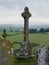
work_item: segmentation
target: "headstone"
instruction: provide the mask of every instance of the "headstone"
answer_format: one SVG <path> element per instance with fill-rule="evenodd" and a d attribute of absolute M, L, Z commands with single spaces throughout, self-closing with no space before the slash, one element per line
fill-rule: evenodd
<path fill-rule="evenodd" d="M 13 44 L 9 41 L 5 39 L 0 38 L 0 65 L 13 65 L 13 52 L 14 48 L 13 50 Z"/>
<path fill-rule="evenodd" d="M 46 49 L 44 44 L 41 44 L 41 46 L 38 50 L 38 58 L 37 65 L 47 65 L 47 49 Z"/>
<path fill-rule="evenodd" d="M 24 40 L 21 44 L 20 53 L 19 52 L 20 56 L 18 57 L 22 57 L 23 54 L 23 57 L 27 57 L 27 56 L 31 57 L 32 55 L 32 45 L 29 40 L 28 27 L 28 22 L 30 21 L 28 21 L 31 16 L 30 11 L 29 13 L 29 9 L 30 8 L 26 7 L 24 8 L 24 12 L 21 14 L 24 19 Z"/>
<path fill-rule="evenodd" d="M 49 46 L 47 50 L 47 56 L 48 54 L 47 58 L 48 56 L 48 65 L 49 65 Z"/>

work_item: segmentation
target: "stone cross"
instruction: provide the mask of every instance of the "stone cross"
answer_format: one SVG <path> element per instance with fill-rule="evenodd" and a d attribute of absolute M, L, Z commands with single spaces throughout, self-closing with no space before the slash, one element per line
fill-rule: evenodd
<path fill-rule="evenodd" d="M 24 11 L 21 15 L 23 16 L 24 20 L 24 40 L 27 44 L 28 55 L 32 55 L 32 47 L 30 41 L 29 43 L 29 39 L 28 28 L 28 21 L 31 16 L 30 11 L 29 13 L 29 9 L 30 8 L 26 7 L 25 6 Z"/>
<path fill-rule="evenodd" d="M 32 45 L 29 40 L 28 27 L 28 21 L 31 16 L 31 15 L 29 11 L 28 7 L 25 7 L 24 12 L 21 14 L 24 19 L 24 39 L 22 43 L 21 44 L 19 55 L 17 57 L 18 59 L 22 59 L 32 57 Z"/>
<path fill-rule="evenodd" d="M 25 7 L 24 12 L 23 11 L 22 15 L 24 19 L 24 41 L 28 41 L 27 42 L 29 41 L 28 29 L 28 21 L 31 16 L 30 12 L 29 11 L 28 7 Z"/>

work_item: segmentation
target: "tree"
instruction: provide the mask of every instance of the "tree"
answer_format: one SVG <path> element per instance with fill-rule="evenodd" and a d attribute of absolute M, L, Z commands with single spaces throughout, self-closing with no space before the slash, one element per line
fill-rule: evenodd
<path fill-rule="evenodd" d="M 7 35 L 6 30 L 7 29 L 3 29 L 3 32 L 2 37 L 5 38 L 6 38 Z"/>
<path fill-rule="evenodd" d="M 45 32 L 44 28 L 42 28 L 38 31 L 41 33 L 45 33 Z"/>
<path fill-rule="evenodd" d="M 44 31 L 49 32 L 49 28 L 48 28 Z"/>
<path fill-rule="evenodd" d="M 37 29 L 31 29 L 30 28 L 29 33 L 37 33 Z"/>

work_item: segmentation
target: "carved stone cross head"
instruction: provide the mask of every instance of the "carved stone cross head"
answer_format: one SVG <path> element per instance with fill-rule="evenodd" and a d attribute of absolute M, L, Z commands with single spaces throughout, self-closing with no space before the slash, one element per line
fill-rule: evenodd
<path fill-rule="evenodd" d="M 30 8 L 26 7 L 25 6 L 24 11 L 21 15 L 22 15 L 24 19 L 28 19 L 32 16 L 31 15 L 29 11 L 29 9 Z"/>

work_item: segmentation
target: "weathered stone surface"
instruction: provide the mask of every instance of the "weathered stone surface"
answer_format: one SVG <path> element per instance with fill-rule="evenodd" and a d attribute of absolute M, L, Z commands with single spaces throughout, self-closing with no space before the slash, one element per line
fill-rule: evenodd
<path fill-rule="evenodd" d="M 26 7 L 24 8 L 24 12 L 21 14 L 24 19 L 24 41 L 28 42 L 29 40 L 28 29 L 28 25 L 29 21 L 28 21 L 31 16 L 30 11 L 29 13 L 29 9 L 30 8 Z"/>
<path fill-rule="evenodd" d="M 32 58 L 34 56 L 17 56 L 17 59 L 20 60 L 27 59 L 28 58 Z"/>
<path fill-rule="evenodd" d="M 24 40 L 21 44 L 21 46 L 19 54 L 21 56 L 27 56 L 28 55 L 27 44 Z"/>
<path fill-rule="evenodd" d="M 37 65 L 47 65 L 47 50 L 43 44 L 42 44 L 40 48 L 38 50 L 38 58 Z"/>
<path fill-rule="evenodd" d="M 48 57 L 47 55 L 48 60 L 47 61 L 48 65 L 49 65 L 49 48 L 48 46 L 47 53 Z"/>
<path fill-rule="evenodd" d="M 13 65 L 13 52 L 14 48 L 13 50 L 13 44 L 9 41 L 5 39 L 0 38 L 0 65 Z"/>

